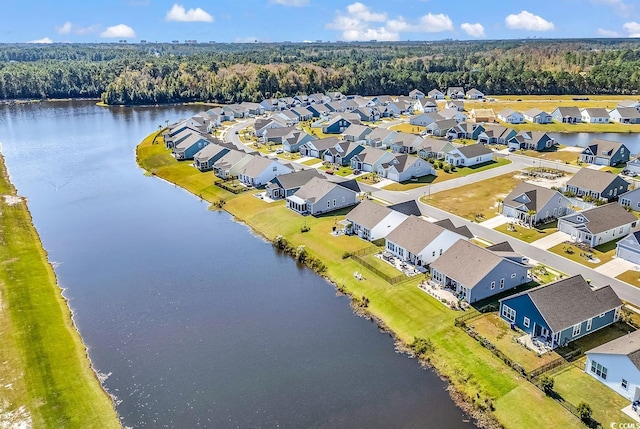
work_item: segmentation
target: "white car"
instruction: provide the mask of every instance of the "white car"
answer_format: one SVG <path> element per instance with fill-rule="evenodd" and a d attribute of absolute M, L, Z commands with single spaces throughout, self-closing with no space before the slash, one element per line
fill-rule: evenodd
<path fill-rule="evenodd" d="M 284 153 L 284 150 L 280 148 L 276 150 L 276 154 L 280 154 Z"/>

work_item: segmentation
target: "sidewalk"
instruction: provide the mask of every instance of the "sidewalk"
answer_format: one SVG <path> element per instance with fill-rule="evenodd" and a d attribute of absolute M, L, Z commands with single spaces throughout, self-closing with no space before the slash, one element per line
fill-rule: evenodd
<path fill-rule="evenodd" d="M 565 241 L 570 240 L 570 235 L 563 232 L 558 231 L 550 235 L 539 239 L 530 243 L 532 245 L 538 248 L 543 249 L 548 249 Z"/>

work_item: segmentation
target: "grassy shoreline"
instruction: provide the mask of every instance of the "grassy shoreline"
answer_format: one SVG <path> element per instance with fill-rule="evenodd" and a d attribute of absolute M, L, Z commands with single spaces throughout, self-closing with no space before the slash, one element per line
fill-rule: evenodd
<path fill-rule="evenodd" d="M 417 287 L 418 279 L 392 286 L 350 258 L 342 259 L 343 253 L 370 246 L 356 237 L 335 236 L 330 235 L 331 227 L 344 216 L 339 214 L 322 217 L 301 217 L 288 210 L 282 201 L 269 204 L 247 193 L 236 195 L 230 194 L 213 184 L 215 179 L 211 173 L 201 173 L 187 164 L 175 161 L 161 143 L 152 144 L 153 132 L 136 149 L 137 164 L 149 173 L 183 188 L 213 204 L 224 200 L 223 208 L 238 220 L 251 228 L 254 232 L 272 242 L 277 235 L 283 235 L 292 246 L 304 245 L 310 255 L 323 261 L 327 268 L 325 275 L 339 290 L 352 296 L 354 308 L 366 297 L 369 306 L 358 311 L 376 320 L 381 327 L 393 334 L 402 349 L 407 350 L 416 337 L 428 339 L 434 346 L 422 362 L 434 368 L 440 376 L 448 382 L 451 395 L 458 405 L 477 419 L 483 427 L 503 427 L 520 429 L 546 427 L 583 427 L 578 419 L 508 367 L 499 359 L 460 329 L 454 327 L 454 319 L 462 313 L 450 310 Z M 363 273 L 366 281 L 357 281 L 353 276 L 354 270 Z M 312 230 L 304 233 L 299 229 L 303 223 Z"/>
<path fill-rule="evenodd" d="M 0 360 L 4 363 L 0 374 L 0 427 L 86 428 L 117 428 L 121 427 L 113 402 L 102 387 L 80 336 L 75 327 L 71 313 L 35 228 L 25 200 L 17 196 L 17 191 L 10 181 L 2 156 L 0 156 L 0 262 Z"/>

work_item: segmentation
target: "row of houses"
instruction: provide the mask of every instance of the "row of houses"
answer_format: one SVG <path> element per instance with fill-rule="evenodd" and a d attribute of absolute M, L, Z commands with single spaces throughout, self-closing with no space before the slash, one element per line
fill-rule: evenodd
<path fill-rule="evenodd" d="M 611 110 L 603 108 L 579 108 L 575 106 L 568 106 L 564 107 L 558 107 L 550 113 L 534 108 L 521 112 L 508 108 L 499 111 L 494 117 L 501 121 L 511 124 L 521 124 L 527 122 L 542 124 L 548 124 L 554 121 L 565 123 L 605 123 L 614 122 L 626 124 L 636 124 L 640 123 L 640 111 L 634 107 L 617 107 Z M 484 117 L 489 120 L 486 122 L 491 122 L 491 115 L 485 112 Z"/>

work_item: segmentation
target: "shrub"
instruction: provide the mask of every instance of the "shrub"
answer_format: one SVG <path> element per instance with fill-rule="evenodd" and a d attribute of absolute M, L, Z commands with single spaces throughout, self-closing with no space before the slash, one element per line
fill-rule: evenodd
<path fill-rule="evenodd" d="M 300 245 L 296 248 L 295 255 L 295 256 L 298 262 L 303 263 L 307 260 L 308 254 L 308 253 L 305 246 L 304 245 Z"/>
<path fill-rule="evenodd" d="M 273 242 L 275 247 L 281 250 L 285 250 L 288 246 L 288 242 L 286 238 L 285 238 L 281 235 L 277 235 L 274 240 L 274 242 Z"/>
<path fill-rule="evenodd" d="M 541 377 L 540 384 L 543 390 L 547 396 L 549 396 L 553 393 L 554 385 L 554 380 L 553 378 L 548 376 L 549 375 L 545 375 Z"/>
<path fill-rule="evenodd" d="M 310 231 L 311 228 L 305 223 L 300 229 L 301 233 L 304 233 Z"/>
<path fill-rule="evenodd" d="M 450 173 L 452 168 L 451 165 L 447 164 L 445 164 L 442 168 L 445 173 Z"/>
<path fill-rule="evenodd" d="M 342 255 L 342 259 L 346 259 L 354 255 L 353 254 L 353 253 L 348 251 L 344 251 Z"/>
<path fill-rule="evenodd" d="M 419 357 L 423 357 L 433 352 L 435 348 L 431 340 L 423 338 L 418 337 L 414 337 L 413 341 L 410 345 L 410 347 L 415 354 Z"/>
<path fill-rule="evenodd" d="M 587 424 L 591 423 L 592 417 L 592 410 L 590 406 L 590 405 L 585 402 L 580 402 L 578 406 L 577 407 L 577 411 L 580 418 L 585 424 Z"/>

